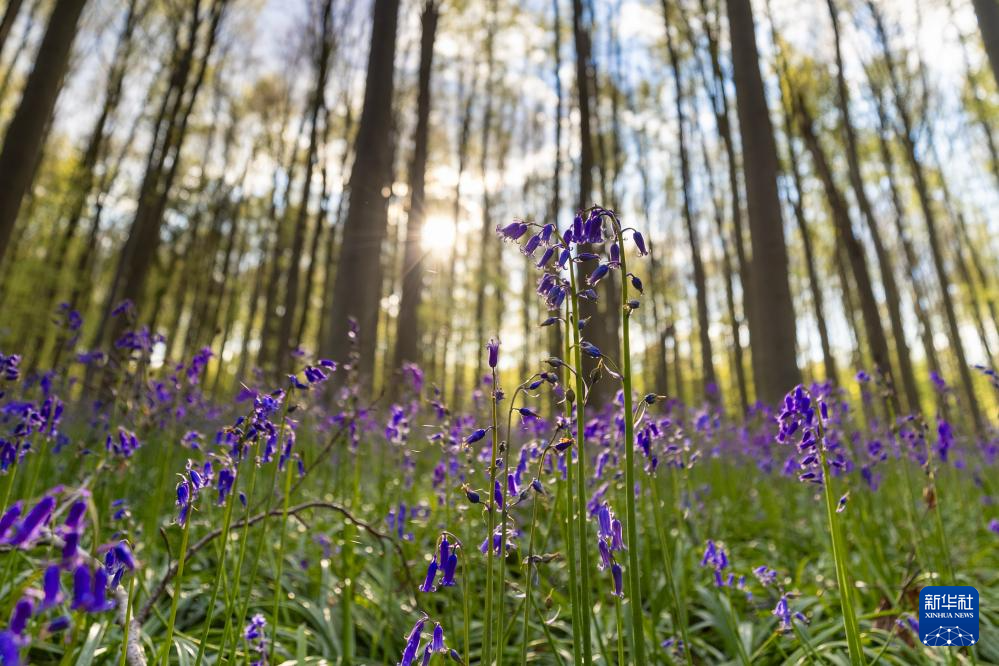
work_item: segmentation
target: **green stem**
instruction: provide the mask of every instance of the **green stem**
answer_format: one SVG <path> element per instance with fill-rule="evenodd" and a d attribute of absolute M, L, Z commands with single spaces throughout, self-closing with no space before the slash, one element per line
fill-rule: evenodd
<path fill-rule="evenodd" d="M 615 596 L 615 611 L 617 635 L 617 646 L 618 666 L 624 666 L 625 662 L 624 639 L 623 622 L 621 608 L 621 601 L 620 597 Z"/>
<path fill-rule="evenodd" d="M 203 660 L 209 632 L 214 615 L 215 606 L 221 584 L 223 572 L 226 568 L 225 560 L 233 507 L 233 493 L 229 493 L 224 510 L 223 526 L 219 546 L 218 563 L 209 604 L 206 611 L 206 617 L 196 658 L 195 666 L 200 666 Z"/>
<path fill-rule="evenodd" d="M 249 530 L 250 505 L 253 499 L 254 490 L 258 467 L 256 456 L 258 445 L 255 443 L 247 464 L 251 465 L 246 496 L 246 503 L 243 513 L 243 528 L 240 538 L 240 542 L 231 595 L 234 601 L 239 595 L 240 581 L 245 556 Z M 219 654 L 225 656 L 232 625 L 232 614 L 227 602 L 226 619 Z M 234 645 L 238 648 L 238 637 Z"/>
<path fill-rule="evenodd" d="M 625 424 L 625 478 L 626 530 L 628 542 L 628 570 L 632 619 L 631 630 L 635 663 L 641 665 L 646 663 L 639 562 L 639 546 L 635 502 L 634 419 L 630 353 L 630 314 L 626 254 L 620 224 L 614 218 L 618 245 L 620 250 L 621 276 L 621 299 L 622 307 L 621 318 L 622 330 L 621 355 Z"/>
<path fill-rule="evenodd" d="M 578 536 L 580 553 L 580 594 L 583 650 L 583 662 L 588 666 L 592 663 L 592 651 L 589 613 L 591 608 L 589 574 L 590 568 L 589 551 L 587 547 L 586 472 L 586 455 L 584 445 L 584 404 L 585 388 L 582 377 L 582 359 L 580 343 L 579 314 L 579 301 L 576 289 L 576 278 L 574 268 L 571 264 L 569 269 L 571 292 L 572 318 L 567 323 L 572 329 L 572 334 L 575 372 L 576 412 L 577 489 Z M 644 665 L 644 660 L 637 663 Z"/>
<path fill-rule="evenodd" d="M 280 543 L 277 555 L 275 581 L 275 590 L 273 602 L 272 618 L 273 626 L 270 650 L 271 661 L 273 661 L 277 643 L 279 620 L 279 613 L 282 588 L 282 577 L 287 537 L 287 523 L 291 489 L 292 471 L 294 467 L 294 461 L 290 454 L 286 461 L 283 503 L 281 524 Z"/>
<path fill-rule="evenodd" d="M 495 551 L 493 546 L 496 523 L 495 510 L 496 459 L 498 454 L 498 409 L 496 397 L 497 383 L 497 374 L 495 368 L 492 369 L 491 414 L 491 454 L 489 466 L 488 506 L 487 557 L 484 636 L 482 648 L 482 665 L 491 666 L 493 595 L 493 562 Z M 500 548 L 501 555 L 505 550 L 505 545 L 501 539 Z"/>
<path fill-rule="evenodd" d="M 174 591 L 167 626 L 167 631 L 162 650 L 162 664 L 166 666 L 169 662 L 169 657 L 180 596 L 189 539 L 190 525 L 193 519 L 192 513 L 193 501 L 189 498 L 186 519 L 184 524 L 178 562 L 177 574 L 174 578 Z"/>
<path fill-rule="evenodd" d="M 578 582 L 573 511 L 574 507 L 572 494 L 573 490 L 573 451 L 571 447 L 564 452 L 566 468 L 565 500 L 566 537 L 569 567 L 569 581 L 574 665 L 580 666 L 582 662 L 582 636 L 581 632 L 582 618 Z M 573 403 L 582 399 L 582 395 L 576 395 L 574 401 L 564 400 L 566 422 L 571 424 Z M 565 360 L 569 360 L 570 350 L 570 338 L 567 330 L 563 339 Z M 566 304 L 565 326 L 573 326 L 571 314 L 568 310 L 572 302 Z M 567 388 L 570 373 L 568 368 L 563 368 L 562 384 Z"/>
<path fill-rule="evenodd" d="M 820 429 L 819 433 L 820 461 L 822 466 L 824 495 L 838 586 L 840 594 L 841 608 L 851 661 L 854 664 L 865 664 L 857 620 L 854 612 L 853 603 L 846 566 L 846 553 L 837 519 L 836 508 L 837 501 L 832 488 L 832 480 L 825 450 L 824 435 Z"/>
<path fill-rule="evenodd" d="M 134 571 L 129 580 L 128 595 L 125 616 L 124 614 L 123 633 L 122 650 L 119 663 L 119 666 L 126 666 L 128 646 L 129 642 L 130 624 L 133 606 L 135 574 Z"/>
<path fill-rule="evenodd" d="M 535 496 L 533 500 L 532 515 L 529 536 L 529 540 L 528 555 L 525 564 L 525 598 L 529 601 L 524 605 L 523 625 L 521 649 L 521 666 L 526 666 L 527 660 L 527 648 L 529 636 L 529 614 L 532 603 L 530 603 L 532 592 L 533 575 L 532 568 L 532 559 L 534 555 L 535 535 L 539 501 L 539 497 Z M 544 454 L 542 454 L 542 465 L 544 458 Z"/>

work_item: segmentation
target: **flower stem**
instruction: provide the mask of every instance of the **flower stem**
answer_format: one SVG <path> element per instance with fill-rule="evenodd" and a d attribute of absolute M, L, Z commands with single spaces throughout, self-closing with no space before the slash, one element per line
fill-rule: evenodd
<path fill-rule="evenodd" d="M 581 609 L 578 584 L 573 512 L 574 506 L 572 501 L 573 483 L 573 451 L 570 447 L 564 452 L 566 466 L 565 503 L 566 537 L 569 567 L 569 579 L 574 665 L 579 666 L 582 662 L 582 658 Z M 566 422 L 571 424 L 573 403 L 567 399 L 564 401 Z M 567 329 L 563 337 L 564 355 L 567 360 L 570 354 L 570 337 Z M 569 311 L 571 301 L 566 307 L 565 326 L 572 326 L 572 318 Z M 570 373 L 568 368 L 563 368 L 562 383 L 567 388 Z M 582 396 L 577 394 L 575 401 L 581 400 Z"/>
<path fill-rule="evenodd" d="M 214 611 L 222 579 L 222 575 L 225 568 L 225 560 L 233 509 L 233 493 L 229 493 L 224 511 L 223 526 L 220 540 L 218 561 L 215 578 L 209 604 L 206 611 L 206 616 L 196 659 L 195 666 L 200 666 L 203 660 L 209 632 L 214 615 Z"/>
<path fill-rule="evenodd" d="M 180 596 L 189 539 L 190 525 L 193 518 L 191 511 L 193 500 L 189 498 L 186 518 L 184 524 L 178 562 L 177 574 L 174 578 L 174 591 L 167 626 L 166 637 L 163 644 L 162 653 L 162 664 L 166 666 L 169 662 L 169 657 Z"/>
<path fill-rule="evenodd" d="M 273 625 L 270 653 L 271 661 L 273 661 L 277 643 L 279 623 L 279 613 L 282 588 L 282 577 L 287 537 L 287 525 L 289 505 L 291 490 L 292 471 L 294 466 L 294 459 L 289 455 L 285 462 L 286 466 L 285 474 L 283 503 L 281 525 L 280 543 L 277 556 L 275 579 L 275 591 L 273 603 L 272 619 Z"/>
<path fill-rule="evenodd" d="M 646 663 L 639 563 L 639 547 L 635 501 L 634 419 L 630 354 L 630 314 L 626 256 L 620 226 L 615 217 L 614 223 L 620 252 L 621 274 L 621 360 L 625 422 L 625 482 L 626 526 L 629 564 L 628 571 L 632 620 L 631 629 L 635 663 L 641 665 Z"/>
<path fill-rule="evenodd" d="M 864 665 L 865 661 L 847 573 L 845 545 L 843 544 L 836 512 L 837 501 L 832 488 L 830 470 L 824 446 L 824 436 L 820 431 L 820 460 L 822 468 L 824 495 L 838 586 L 840 594 L 841 607 L 851 663 Z"/>
<path fill-rule="evenodd" d="M 572 317 L 567 323 L 572 329 L 572 333 L 575 373 L 576 413 L 577 489 L 578 537 L 580 548 L 580 615 L 582 622 L 583 660 L 586 665 L 592 664 L 592 652 L 589 614 L 591 609 L 589 576 L 590 566 L 587 544 L 586 513 L 586 455 L 584 445 L 584 404 L 585 388 L 582 377 L 582 356 L 580 344 L 579 313 L 579 301 L 576 289 L 576 278 L 574 270 L 570 270 Z"/>
<path fill-rule="evenodd" d="M 497 374 L 494 367 L 492 371 L 491 420 L 491 454 L 489 466 L 488 511 L 487 553 L 484 637 L 482 648 L 482 665 L 491 666 L 493 595 L 493 582 L 494 534 L 496 525 L 495 508 L 496 459 L 498 454 L 498 409 L 496 397 L 497 383 Z M 505 549 L 505 545 L 501 539 L 500 548 L 502 554 Z"/>

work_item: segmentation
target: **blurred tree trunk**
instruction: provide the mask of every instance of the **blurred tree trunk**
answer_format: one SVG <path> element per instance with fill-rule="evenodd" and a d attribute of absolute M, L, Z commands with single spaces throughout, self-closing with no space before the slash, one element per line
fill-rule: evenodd
<path fill-rule="evenodd" d="M 732 132 L 726 79 L 722 69 L 718 35 L 720 31 L 717 5 L 714 12 L 710 11 L 707 0 L 699 0 L 704 23 L 703 30 L 707 41 L 712 77 L 710 82 L 707 75 L 702 76 L 711 105 L 717 129 L 725 150 L 736 264 L 742 292 L 742 315 L 747 321 L 752 315 L 750 280 L 750 269 L 745 246 L 743 223 L 743 213 L 738 161 Z M 742 318 L 737 318 L 735 310 L 730 307 L 733 331 L 733 349 L 737 380 L 742 402 L 748 406 L 750 389 L 749 382 L 745 372 L 745 350 L 742 344 Z M 686 28 L 686 33 L 692 49 L 696 50 L 697 46 L 694 32 L 688 22 L 681 2 L 677 6 Z M 731 273 L 727 278 L 728 288 L 735 292 Z M 711 20 L 712 12 L 717 17 Z"/>
<path fill-rule="evenodd" d="M 816 175 L 822 184 L 836 230 L 839 242 L 843 247 L 848 259 L 859 297 L 859 303 L 869 351 L 876 371 L 891 377 L 888 347 L 863 249 L 852 228 L 848 206 L 843 194 L 837 186 L 829 161 L 816 133 L 812 116 L 804 99 L 804 93 L 799 89 L 792 89 L 790 93 L 799 130 L 812 160 Z M 888 397 L 897 413 L 899 413 L 898 396 L 892 391 Z"/>
<path fill-rule="evenodd" d="M 422 29 L 418 78 L 417 121 L 414 133 L 414 149 L 409 173 L 410 201 L 406 232 L 403 264 L 402 289 L 397 326 L 394 367 L 398 370 L 406 360 L 418 364 L 422 361 L 419 351 L 421 339 L 419 309 L 423 290 L 422 241 L 425 199 L 425 180 L 428 152 L 429 119 L 431 107 L 431 80 L 436 33 L 439 16 L 439 7 L 436 0 L 426 0 L 421 17 Z"/>
<path fill-rule="evenodd" d="M 477 386 L 483 375 L 484 369 L 482 349 L 486 343 L 485 320 L 485 308 L 486 292 L 490 274 L 489 265 L 489 245 L 493 241 L 492 234 L 490 184 L 487 172 L 494 111 L 493 105 L 496 82 L 494 78 L 495 62 L 494 45 L 498 6 L 497 0 L 491 0 L 489 11 L 486 40 L 486 77 L 481 140 L 480 170 L 482 182 L 482 222 L 480 238 L 478 276 L 476 286 L 475 318 L 476 338 L 479 350 L 475 355 L 475 370 L 474 385 Z"/>
<path fill-rule="evenodd" d="M 331 56 L 334 48 L 334 35 L 332 13 L 332 0 L 324 0 L 320 18 L 320 33 L 316 42 L 313 64 L 316 76 L 308 113 L 309 131 L 309 141 L 305 159 L 305 167 L 302 191 L 297 211 L 285 282 L 284 308 L 279 324 L 277 343 L 279 350 L 275 359 L 278 376 L 285 376 L 291 369 L 291 355 L 299 343 L 294 328 L 298 306 L 302 255 L 304 251 L 309 217 L 309 208 L 315 170 L 318 159 L 320 135 L 319 128 L 320 118 L 325 109 L 325 93 Z M 302 307 L 309 308 L 307 298 Z"/>
<path fill-rule="evenodd" d="M 363 108 L 355 144 L 355 157 L 349 184 L 350 200 L 345 222 L 333 290 L 330 327 L 324 355 L 343 361 L 347 359 L 351 345 L 348 335 L 350 317 L 356 319 L 360 327 L 360 374 L 369 381 L 373 372 L 382 279 L 381 250 L 387 227 L 387 197 L 391 174 L 392 110 L 394 91 L 394 66 L 399 0 L 374 0 L 369 56 Z"/>
<path fill-rule="evenodd" d="M 153 131 L 153 142 L 140 190 L 136 211 L 129 235 L 121 254 L 119 268 L 106 305 L 102 333 L 106 328 L 107 318 L 116 301 L 128 299 L 140 306 L 147 280 L 155 263 L 163 218 L 181 161 L 181 155 L 193 109 L 204 80 L 229 0 L 214 0 L 207 13 L 202 13 L 200 0 L 196 0 L 191 9 L 185 43 L 174 60 L 168 89 Z M 118 318 L 107 339 L 113 341 L 127 324 L 124 318 Z M 199 39 L 199 32 L 205 32 L 203 39 Z M 199 51 L 199 41 L 204 43 Z"/>
<path fill-rule="evenodd" d="M 958 365 L 958 370 L 970 414 L 976 426 L 981 426 L 982 419 L 956 315 L 954 303 L 949 289 L 951 284 L 939 237 L 937 215 L 922 164 L 919 160 L 913 123 L 901 85 L 894 58 L 880 11 L 872 0 L 868 0 L 868 7 L 875 21 L 876 32 L 901 125 L 898 131 L 926 225 L 931 255 L 938 283 L 952 348 Z"/>
<path fill-rule="evenodd" d="M 652 347 L 651 363 L 654 389 L 656 393 L 669 394 L 668 365 L 666 358 L 667 350 L 667 337 L 666 324 L 662 315 L 660 302 L 666 291 L 666 280 L 661 271 L 658 249 L 658 243 L 652 241 L 652 197 L 648 156 L 648 135 L 644 126 L 639 133 L 637 141 L 639 172 L 641 180 L 641 209 L 648 235 L 649 262 L 648 285 L 651 310 L 655 343 Z"/>
<path fill-rule="evenodd" d="M 56 0 L 32 70 L 25 85 L 20 102 L 7 128 L 0 154 L 0 263 L 3 262 L 22 202 L 33 182 L 34 170 L 32 166 L 37 163 L 42 151 L 47 128 L 67 70 L 80 16 L 87 0 Z"/>
<path fill-rule="evenodd" d="M 39 11 L 42 5 L 42 0 L 33 0 L 27 11 L 27 16 L 22 30 L 20 39 L 0 81 L 0 100 L 5 99 L 9 87 L 18 68 L 18 63 L 22 55 L 30 57 L 31 53 L 29 47 Z"/>
<path fill-rule="evenodd" d="M 21 6 L 24 0 L 8 0 L 7 5 L 4 11 L 2 18 L 0 18 L 0 54 L 2 52 L 13 25 L 15 22 Z"/>
<path fill-rule="evenodd" d="M 786 197 L 792 206 L 797 227 L 801 238 L 810 292 L 820 340 L 825 378 L 835 383 L 839 381 L 836 361 L 832 352 L 826 317 L 823 287 L 816 264 L 812 237 L 804 209 L 804 191 L 798 155 L 794 144 L 793 113 L 784 82 L 787 75 L 778 41 L 775 34 L 773 40 L 778 45 L 777 56 L 781 79 L 780 94 L 784 133 L 787 149 L 786 160 L 786 169 L 791 174 L 794 193 L 793 199 L 788 191 Z"/>
<path fill-rule="evenodd" d="M 257 364 L 260 369 L 274 373 L 283 344 L 279 339 L 277 331 L 280 324 L 280 288 L 282 275 L 288 275 L 285 267 L 288 250 L 288 220 L 291 191 L 303 153 L 299 149 L 302 137 L 305 133 L 309 114 L 303 112 L 295 137 L 289 149 L 288 166 L 284 174 L 284 186 L 282 194 L 278 195 L 281 167 L 277 165 L 274 176 L 270 209 L 275 228 L 265 298 L 265 306 L 261 331 L 261 338 Z M 282 209 L 277 209 L 280 200 Z"/>
<path fill-rule="evenodd" d="M 924 351 L 930 371 L 941 374 L 941 367 L 934 343 L 929 308 L 930 301 L 922 278 L 919 273 L 919 260 L 905 225 L 905 210 L 896 181 L 894 159 L 888 138 L 890 127 L 881 87 L 870 78 L 879 124 L 877 135 L 879 151 L 885 170 L 897 236 L 905 257 L 907 279 L 912 289 L 912 300 Z M 946 401 L 938 401 L 939 405 L 945 405 Z"/>
<path fill-rule="evenodd" d="M 464 360 L 456 352 L 451 372 L 453 393 L 448 397 L 446 382 L 448 374 L 449 351 L 452 347 L 452 337 L 455 333 L 454 314 L 455 293 L 458 288 L 457 273 L 456 269 L 460 239 L 459 233 L 461 212 L 461 187 L 468 156 L 468 150 L 473 112 L 473 103 L 476 96 L 476 85 L 473 68 L 472 80 L 467 92 L 464 75 L 459 80 L 457 100 L 459 105 L 461 121 L 456 143 L 457 147 L 457 165 L 452 217 L 452 226 L 455 239 L 450 250 L 447 275 L 444 281 L 444 324 L 441 336 L 442 347 L 439 354 L 441 365 L 439 377 L 442 397 L 449 401 L 452 410 L 457 410 L 461 404 L 462 392 L 461 369 L 464 365 Z"/>
<path fill-rule="evenodd" d="M 999 85 L 999 0 L 972 0 L 985 48 L 997 85 Z"/>
<path fill-rule="evenodd" d="M 777 158 L 773 132 L 762 81 L 750 0 L 726 0 L 732 44 L 732 57 L 744 159 L 744 168 L 753 256 L 750 280 L 751 302 L 755 313 L 749 318 L 753 353 L 752 358 L 758 399 L 774 405 L 789 390 L 801 382 L 801 373 L 797 365 L 795 322 L 788 275 L 788 263 L 777 184 Z"/>
<path fill-rule="evenodd" d="M 576 56 L 576 83 L 579 118 L 580 144 L 579 188 L 576 194 L 575 211 L 589 208 L 594 187 L 593 171 L 596 166 L 592 125 L 593 115 L 593 105 L 591 49 L 590 37 L 582 0 L 573 0 L 573 31 Z M 586 338 L 604 352 L 616 356 L 616 320 L 619 313 L 606 311 L 601 305 L 611 306 L 607 294 L 615 292 L 611 284 L 601 294 L 601 300 L 590 302 L 580 299 L 580 320 L 589 319 Z M 605 381 L 593 384 L 589 394 L 590 403 L 599 407 L 611 397 L 615 389 L 613 383 Z M 582 291 L 589 269 L 584 263 L 569 268 L 576 271 L 577 288 Z M 597 364 L 596 360 L 587 358 L 583 360 L 582 371 L 587 375 Z M 580 252 L 589 252 L 592 248 L 585 244 L 578 247 Z M 605 206 L 612 207 L 612 202 L 605 202 Z"/>
<path fill-rule="evenodd" d="M 677 122 L 677 131 L 678 149 L 680 161 L 682 213 L 690 247 L 695 290 L 703 392 L 706 399 L 718 405 L 723 405 L 720 388 L 715 373 L 712 346 L 710 335 L 710 316 L 707 299 L 707 281 L 700 249 L 701 242 L 691 205 L 691 175 L 686 133 L 686 114 L 684 108 L 684 87 L 677 50 L 670 21 L 668 5 L 663 6 L 667 47 L 674 84 L 674 97 Z"/>
<path fill-rule="evenodd" d="M 559 217 L 562 207 L 561 181 L 563 160 L 562 149 L 563 144 L 562 129 L 564 106 L 564 89 L 561 76 L 562 21 L 560 7 L 560 0 L 552 0 L 552 72 L 555 87 L 554 134 L 554 151 L 551 181 L 551 194 L 546 222 L 559 226 Z M 548 328 L 546 345 L 548 356 L 562 357 L 563 353 L 561 349 L 562 335 L 566 334 L 565 326 L 561 321 Z M 556 414 L 558 410 L 557 399 L 553 392 L 549 392 L 551 413 Z M 531 285 L 536 284 L 533 276 Z"/>
<path fill-rule="evenodd" d="M 139 10 L 139 0 L 130 0 L 106 81 L 103 102 L 79 162 L 74 168 L 72 188 L 69 193 L 64 227 L 46 248 L 45 263 L 56 268 L 51 277 L 39 307 L 46 316 L 51 312 L 68 277 L 70 284 L 84 276 L 64 271 L 64 267 L 70 267 L 67 259 L 70 248 L 77 234 L 97 176 L 95 169 L 105 152 L 109 139 L 108 126 L 115 116 L 121 99 L 124 81 L 133 50 L 135 29 L 144 12 Z M 36 364 L 42 357 L 41 351 L 45 343 L 48 327 L 39 327 L 32 348 L 40 351 L 28 361 Z M 7 10 L 12 6 L 18 2 L 11 2 Z M 0 50 L 2 50 L 2 37 L 0 37 Z"/>
<path fill-rule="evenodd" d="M 840 109 L 843 137 L 846 150 L 849 178 L 859 208 L 870 234 L 878 264 L 888 312 L 905 402 L 910 410 L 918 409 L 919 396 L 901 313 L 901 301 L 891 260 L 882 240 L 878 223 L 867 195 L 862 174 L 857 140 L 850 111 L 850 98 L 844 71 L 838 11 L 835 0 L 826 0 L 834 35 L 837 98 Z M 894 376 L 888 364 L 883 370 L 887 373 L 890 386 L 894 390 Z"/>

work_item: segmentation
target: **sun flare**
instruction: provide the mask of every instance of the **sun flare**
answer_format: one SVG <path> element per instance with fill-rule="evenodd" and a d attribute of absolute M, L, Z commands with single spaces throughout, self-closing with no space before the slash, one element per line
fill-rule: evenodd
<path fill-rule="evenodd" d="M 422 249 L 430 256 L 442 256 L 446 252 L 450 252 L 456 240 L 456 232 L 453 219 L 432 215 L 427 217 L 424 223 L 421 238 Z"/>

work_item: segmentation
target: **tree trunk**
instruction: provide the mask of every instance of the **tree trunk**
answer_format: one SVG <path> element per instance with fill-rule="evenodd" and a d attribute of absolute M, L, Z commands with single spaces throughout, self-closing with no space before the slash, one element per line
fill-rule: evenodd
<path fill-rule="evenodd" d="M 34 174 L 32 166 L 37 162 L 41 153 L 48 125 L 67 70 L 80 16 L 87 0 L 56 0 L 32 71 L 27 80 L 19 105 L 7 128 L 0 156 L 0 263 L 2 263 L 23 200 L 31 186 Z"/>
<path fill-rule="evenodd" d="M 374 0 L 371 43 L 367 72 L 364 103 L 355 144 L 355 158 L 349 183 L 350 199 L 338 258 L 331 313 L 331 323 L 326 348 L 332 357 L 346 362 L 351 345 L 348 335 L 350 318 L 356 319 L 360 328 L 360 375 L 368 381 L 372 377 L 382 281 L 381 250 L 387 227 L 387 197 L 391 174 L 392 108 L 394 92 L 394 66 L 399 0 Z"/>
<path fill-rule="evenodd" d="M 406 360 L 418 364 L 422 361 L 419 353 L 420 341 L 420 327 L 419 308 L 423 289 L 422 240 L 425 198 L 425 179 L 428 151 L 429 119 L 431 107 L 431 79 L 436 32 L 439 15 L 439 9 L 436 0 L 426 0 L 421 18 L 422 29 L 418 81 L 417 120 L 414 136 L 414 150 L 409 174 L 410 192 L 410 202 L 406 233 L 403 265 L 402 288 L 397 327 L 394 366 L 399 369 Z"/>
<path fill-rule="evenodd" d="M 994 77 L 999 86 L 999 0 L 972 0 L 984 44 Z"/>
<path fill-rule="evenodd" d="M 292 354 L 299 342 L 294 333 L 294 326 L 298 305 L 302 255 L 304 251 L 309 215 L 309 210 L 314 172 L 318 159 L 320 114 L 325 108 L 325 90 L 331 55 L 333 50 L 332 0 L 324 0 L 320 19 L 321 27 L 314 62 L 316 77 L 309 112 L 309 143 L 305 160 L 305 168 L 302 192 L 297 213 L 285 283 L 284 310 L 280 320 L 277 343 L 279 351 L 276 358 L 278 377 L 286 375 L 290 369 Z M 310 306 L 306 300 L 304 307 Z"/>
<path fill-rule="evenodd" d="M 982 419 L 956 315 L 953 299 L 949 290 L 951 284 L 939 237 L 937 216 L 922 165 L 918 159 L 913 122 L 903 94 L 893 55 L 890 48 L 884 24 L 879 10 L 872 0 L 868 0 L 868 7 L 874 19 L 878 42 L 881 48 L 901 124 L 899 134 L 926 225 L 932 260 L 940 290 L 942 303 L 948 326 L 950 340 L 957 363 L 962 386 L 964 390 L 968 409 L 976 426 L 981 427 Z"/>
<path fill-rule="evenodd" d="M 8 2 L 0 22 L 0 54 L 2 52 L 13 25 L 15 22 L 21 6 L 23 4 L 22 0 L 8 0 Z"/>
<path fill-rule="evenodd" d="M 744 167 L 753 257 L 750 278 L 751 302 L 755 313 L 749 319 L 751 332 L 754 375 L 759 399 L 774 405 L 790 389 L 801 382 L 801 374 L 796 361 L 796 338 L 794 312 L 788 276 L 788 263 L 777 183 L 778 168 L 774 136 L 759 68 L 759 59 L 750 0 L 727 0 L 738 111 L 744 155 Z"/>
<path fill-rule="evenodd" d="M 816 134 L 811 113 L 807 107 L 801 90 L 791 90 L 799 130 L 812 159 L 816 174 L 822 184 L 829 206 L 839 241 L 844 247 L 859 296 L 861 313 L 868 345 L 875 371 L 891 377 L 888 347 L 863 249 L 853 231 L 846 200 L 836 184 L 829 162 Z M 898 414 L 898 396 L 891 392 L 889 398 Z"/>
<path fill-rule="evenodd" d="M 919 396 L 916 381 L 902 319 L 900 297 L 891 260 L 882 240 L 878 224 L 864 186 L 856 135 L 851 118 L 849 93 L 844 73 L 838 12 L 835 0 L 826 0 L 834 35 L 837 93 L 841 116 L 843 138 L 845 144 L 850 182 L 859 208 L 872 239 L 878 264 L 888 312 L 905 402 L 910 411 L 918 410 Z M 889 376 L 889 383 L 894 388 L 894 376 Z M 883 369 L 890 373 L 888 366 Z"/>
<path fill-rule="evenodd" d="M 675 109 L 677 116 L 678 147 L 681 169 L 681 196 L 682 212 L 690 248 L 695 286 L 699 344 L 701 356 L 701 368 L 703 384 L 703 394 L 706 399 L 718 405 L 722 404 L 720 388 L 717 383 L 713 361 L 712 345 L 710 335 L 710 316 L 707 299 L 707 282 L 700 250 L 700 240 L 691 205 L 691 179 L 689 157 L 686 138 L 686 117 L 683 101 L 684 92 L 679 60 L 670 25 L 668 4 L 664 1 L 663 6 L 667 46 L 675 88 Z"/>
<path fill-rule="evenodd" d="M 831 347 L 827 324 L 823 290 L 816 264 L 811 232 L 808 225 L 803 203 L 804 191 L 799 163 L 799 156 L 795 149 L 793 127 L 793 113 L 785 92 L 785 85 L 780 86 L 783 123 L 787 148 L 786 169 L 791 173 L 794 192 L 794 199 L 787 195 L 793 209 L 797 227 L 802 240 L 802 245 L 814 313 L 816 319 L 823 359 L 825 378 L 836 384 L 838 380 L 837 366 Z M 782 76 L 787 77 L 783 67 L 779 65 Z M 777 60 L 781 62 L 780 51 Z M 777 43 L 776 35 L 773 42 Z"/>

